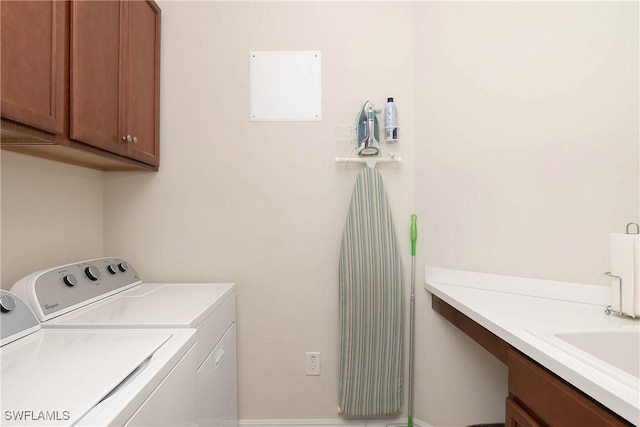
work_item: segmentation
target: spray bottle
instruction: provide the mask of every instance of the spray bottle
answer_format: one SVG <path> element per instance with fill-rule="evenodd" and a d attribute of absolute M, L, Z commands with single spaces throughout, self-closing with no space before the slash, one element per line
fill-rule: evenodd
<path fill-rule="evenodd" d="M 388 101 L 385 107 L 384 116 L 385 140 L 386 143 L 392 143 L 398 141 L 398 131 L 397 110 L 396 106 L 392 97 L 389 97 L 387 101 Z"/>

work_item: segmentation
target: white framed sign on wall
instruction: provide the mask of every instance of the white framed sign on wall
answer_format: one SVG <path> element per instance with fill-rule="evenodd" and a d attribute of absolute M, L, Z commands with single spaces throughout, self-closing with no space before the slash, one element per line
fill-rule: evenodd
<path fill-rule="evenodd" d="M 251 51 L 249 56 L 250 66 L 250 121 L 321 121 L 321 55 L 319 51 Z"/>

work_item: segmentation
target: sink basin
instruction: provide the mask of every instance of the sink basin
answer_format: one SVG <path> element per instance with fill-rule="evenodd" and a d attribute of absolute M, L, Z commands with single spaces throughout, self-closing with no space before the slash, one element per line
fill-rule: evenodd
<path fill-rule="evenodd" d="M 606 331 L 586 331 L 555 333 L 556 337 L 585 352 L 636 377 L 640 377 L 640 331 L 632 330 L 608 330 Z"/>
<path fill-rule="evenodd" d="M 560 350 L 583 363 L 637 390 L 640 388 L 640 327 L 628 328 L 585 330 L 557 331 L 527 330 L 527 332 Z"/>

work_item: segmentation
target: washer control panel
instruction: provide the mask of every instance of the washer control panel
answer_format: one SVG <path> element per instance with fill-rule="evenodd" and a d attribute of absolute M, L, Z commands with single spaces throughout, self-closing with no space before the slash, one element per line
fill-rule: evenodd
<path fill-rule="evenodd" d="M 16 295 L 8 291 L 0 290 L 0 345 L 4 345 L 39 329 L 40 325 L 30 308 Z"/>
<path fill-rule="evenodd" d="M 124 290 L 141 283 L 139 276 L 133 267 L 123 259 L 117 258 L 100 258 L 47 269 L 27 276 L 19 281 L 12 287 L 12 291 L 24 298 L 29 300 L 35 313 L 41 321 L 63 314 L 107 296 Z"/>

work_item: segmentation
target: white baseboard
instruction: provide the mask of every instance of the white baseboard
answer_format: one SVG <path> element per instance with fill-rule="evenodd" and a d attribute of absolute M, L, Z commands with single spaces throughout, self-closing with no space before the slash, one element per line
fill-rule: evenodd
<path fill-rule="evenodd" d="M 332 419 L 269 419 L 263 420 L 247 419 L 239 420 L 238 427 L 388 427 L 398 427 L 407 425 L 407 418 L 385 419 L 362 419 L 354 420 Z M 428 424 L 413 418 L 413 425 L 416 427 L 433 427 Z"/>

